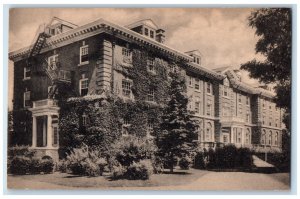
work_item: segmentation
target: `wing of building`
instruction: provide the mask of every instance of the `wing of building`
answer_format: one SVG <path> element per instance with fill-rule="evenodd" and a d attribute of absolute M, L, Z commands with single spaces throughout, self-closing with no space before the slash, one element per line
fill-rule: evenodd
<path fill-rule="evenodd" d="M 192 50 L 188 52 L 181 52 L 171 48 L 164 44 L 166 39 L 164 30 L 158 27 L 151 19 L 142 20 L 124 27 L 102 19 L 80 26 L 71 23 L 55 17 L 48 25 L 39 28 L 33 44 L 25 48 L 9 53 L 9 59 L 14 62 L 14 86 L 13 107 L 15 112 L 29 111 L 30 116 L 18 117 L 16 124 L 21 124 L 27 128 L 15 126 L 15 129 L 28 136 L 31 146 L 42 153 L 56 157 L 59 146 L 59 131 L 58 124 L 60 107 L 53 98 L 58 87 L 62 85 L 67 85 L 72 88 L 78 97 L 102 95 L 104 90 L 113 93 L 122 98 L 136 99 L 132 90 L 133 82 L 127 74 L 125 69 L 137 67 L 134 63 L 135 57 L 134 50 L 139 49 L 147 53 L 145 57 L 148 75 L 154 75 L 160 72 L 154 64 L 160 63 L 175 71 L 174 65 L 186 76 L 187 92 L 189 99 L 188 110 L 199 123 L 198 138 L 199 146 L 207 148 L 227 144 L 234 144 L 239 147 L 246 147 L 258 149 L 281 150 L 282 124 L 283 111 L 277 107 L 273 100 L 274 94 L 266 89 L 253 87 L 243 82 L 238 71 L 228 67 L 212 70 L 202 65 L 203 55 L 197 50 Z M 147 101 L 155 101 L 155 90 L 150 89 L 147 95 Z"/>

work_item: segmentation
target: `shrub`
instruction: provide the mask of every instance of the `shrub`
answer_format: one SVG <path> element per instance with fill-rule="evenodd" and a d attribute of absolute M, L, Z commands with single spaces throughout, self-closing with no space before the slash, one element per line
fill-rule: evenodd
<path fill-rule="evenodd" d="M 225 169 L 244 168 L 248 168 L 252 166 L 252 152 L 247 148 L 238 148 L 233 145 L 226 145 L 226 146 L 214 149 L 216 150 L 209 150 L 208 155 L 208 161 L 207 166 L 208 168 Z"/>
<path fill-rule="evenodd" d="M 113 165 L 112 168 L 112 178 L 114 179 L 118 179 L 123 178 L 126 171 L 126 169 L 120 164 L 116 165 Z"/>
<path fill-rule="evenodd" d="M 190 166 L 191 162 L 191 159 L 188 157 L 184 157 L 180 159 L 179 164 L 180 168 L 184 170 L 188 170 Z"/>
<path fill-rule="evenodd" d="M 30 149 L 29 150 L 29 146 L 25 146 L 23 145 L 19 146 L 17 145 L 13 147 L 9 147 L 8 150 L 8 158 L 11 158 L 12 160 L 13 157 L 20 156 L 33 157 L 35 153 L 36 152 Z"/>
<path fill-rule="evenodd" d="M 246 148 L 239 148 L 237 151 L 238 157 L 239 157 L 236 163 L 236 167 L 249 168 L 252 166 L 253 162 L 252 155 L 252 151 L 251 153 L 250 149 Z"/>
<path fill-rule="evenodd" d="M 53 172 L 54 164 L 54 163 L 52 158 L 43 158 L 45 159 L 41 159 L 39 162 L 39 166 L 40 164 L 39 168 L 40 172 L 49 173 Z"/>
<path fill-rule="evenodd" d="M 102 175 L 104 170 L 104 168 L 107 164 L 104 158 L 101 158 L 101 155 L 99 151 L 95 150 L 89 150 L 89 148 L 85 145 L 84 147 L 72 149 L 74 150 L 67 156 L 66 167 L 68 168 L 65 170 L 70 170 L 71 173 L 77 175 L 98 176 Z"/>
<path fill-rule="evenodd" d="M 151 161 L 149 160 L 142 160 L 138 163 L 134 162 L 128 167 L 125 175 L 127 179 L 134 180 L 139 180 L 137 179 L 145 180 L 149 179 L 153 172 L 153 167 L 152 169 Z"/>
<path fill-rule="evenodd" d="M 66 173 L 67 171 L 67 163 L 65 159 L 63 159 L 59 161 L 56 167 L 56 170 L 62 172 L 62 173 Z"/>
<path fill-rule="evenodd" d="M 198 152 L 195 157 L 194 162 L 194 168 L 199 169 L 205 169 L 206 165 L 205 164 L 204 157 L 204 153 L 202 152 Z"/>
<path fill-rule="evenodd" d="M 123 166 L 129 167 L 133 162 L 138 162 L 141 160 L 146 159 L 150 159 L 153 154 L 154 150 L 154 145 L 141 138 L 139 138 L 135 136 L 129 136 L 127 137 L 123 137 L 119 140 L 113 144 L 111 157 L 115 157 L 118 162 Z"/>
<path fill-rule="evenodd" d="M 16 156 L 12 159 L 10 167 L 10 171 L 12 174 L 23 175 L 29 172 L 29 169 L 31 165 L 31 159 L 27 157 L 23 156 Z"/>

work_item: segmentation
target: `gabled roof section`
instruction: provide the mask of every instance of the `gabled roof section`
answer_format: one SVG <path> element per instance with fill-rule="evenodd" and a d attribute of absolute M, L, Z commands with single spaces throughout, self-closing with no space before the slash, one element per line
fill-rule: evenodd
<path fill-rule="evenodd" d="M 70 27 L 73 28 L 73 29 L 78 27 L 79 26 L 68 21 L 61 19 L 57 17 L 53 17 L 49 23 L 48 26 L 51 26 L 59 23 Z"/>
<path fill-rule="evenodd" d="M 143 19 L 145 20 L 141 20 L 133 23 L 126 26 L 124 26 L 130 29 L 143 25 L 147 26 L 155 30 L 159 29 L 158 27 L 152 19 Z"/>
<path fill-rule="evenodd" d="M 197 55 L 201 57 L 202 55 L 200 51 L 196 49 L 197 50 L 193 50 L 185 52 L 186 54 L 190 55 L 194 54 L 192 55 Z"/>

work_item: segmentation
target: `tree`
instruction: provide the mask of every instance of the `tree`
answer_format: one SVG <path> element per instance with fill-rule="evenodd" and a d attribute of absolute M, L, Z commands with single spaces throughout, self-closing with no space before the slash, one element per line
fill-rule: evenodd
<path fill-rule="evenodd" d="M 275 101 L 277 106 L 285 109 L 288 117 L 289 117 L 291 100 L 291 53 L 292 55 L 291 42 L 292 35 L 291 30 L 291 9 L 287 8 L 264 8 L 252 12 L 248 19 L 249 20 L 249 24 L 252 28 L 256 28 L 255 34 L 260 37 L 256 45 L 256 53 L 260 53 L 267 58 L 263 61 L 253 60 L 241 65 L 241 68 L 250 72 L 250 77 L 258 79 L 259 81 L 267 84 L 271 83 L 275 84 L 274 89 L 276 93 Z M 290 127 L 289 120 L 286 126 Z"/>
<path fill-rule="evenodd" d="M 161 157 L 166 166 L 167 164 L 172 174 L 173 168 L 176 162 L 176 158 L 185 156 L 195 149 L 196 145 L 193 141 L 197 135 L 196 130 L 197 125 L 195 123 L 190 117 L 188 113 L 187 108 L 188 99 L 185 92 L 186 88 L 185 80 L 180 74 L 176 73 L 171 75 L 172 79 L 169 92 L 170 98 L 162 116 L 162 121 L 160 125 L 160 131 L 157 135 L 156 139 L 156 143 L 158 148 L 158 156 Z"/>

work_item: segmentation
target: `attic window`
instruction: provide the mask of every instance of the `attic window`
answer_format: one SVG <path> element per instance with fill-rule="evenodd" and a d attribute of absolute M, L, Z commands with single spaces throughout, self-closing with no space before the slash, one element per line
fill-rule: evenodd
<path fill-rule="evenodd" d="M 153 38 L 154 38 L 154 31 L 150 30 L 150 37 Z"/>
<path fill-rule="evenodd" d="M 149 34 L 149 32 L 148 27 L 147 29 L 146 27 L 144 31 L 146 36 L 150 35 Z"/>

